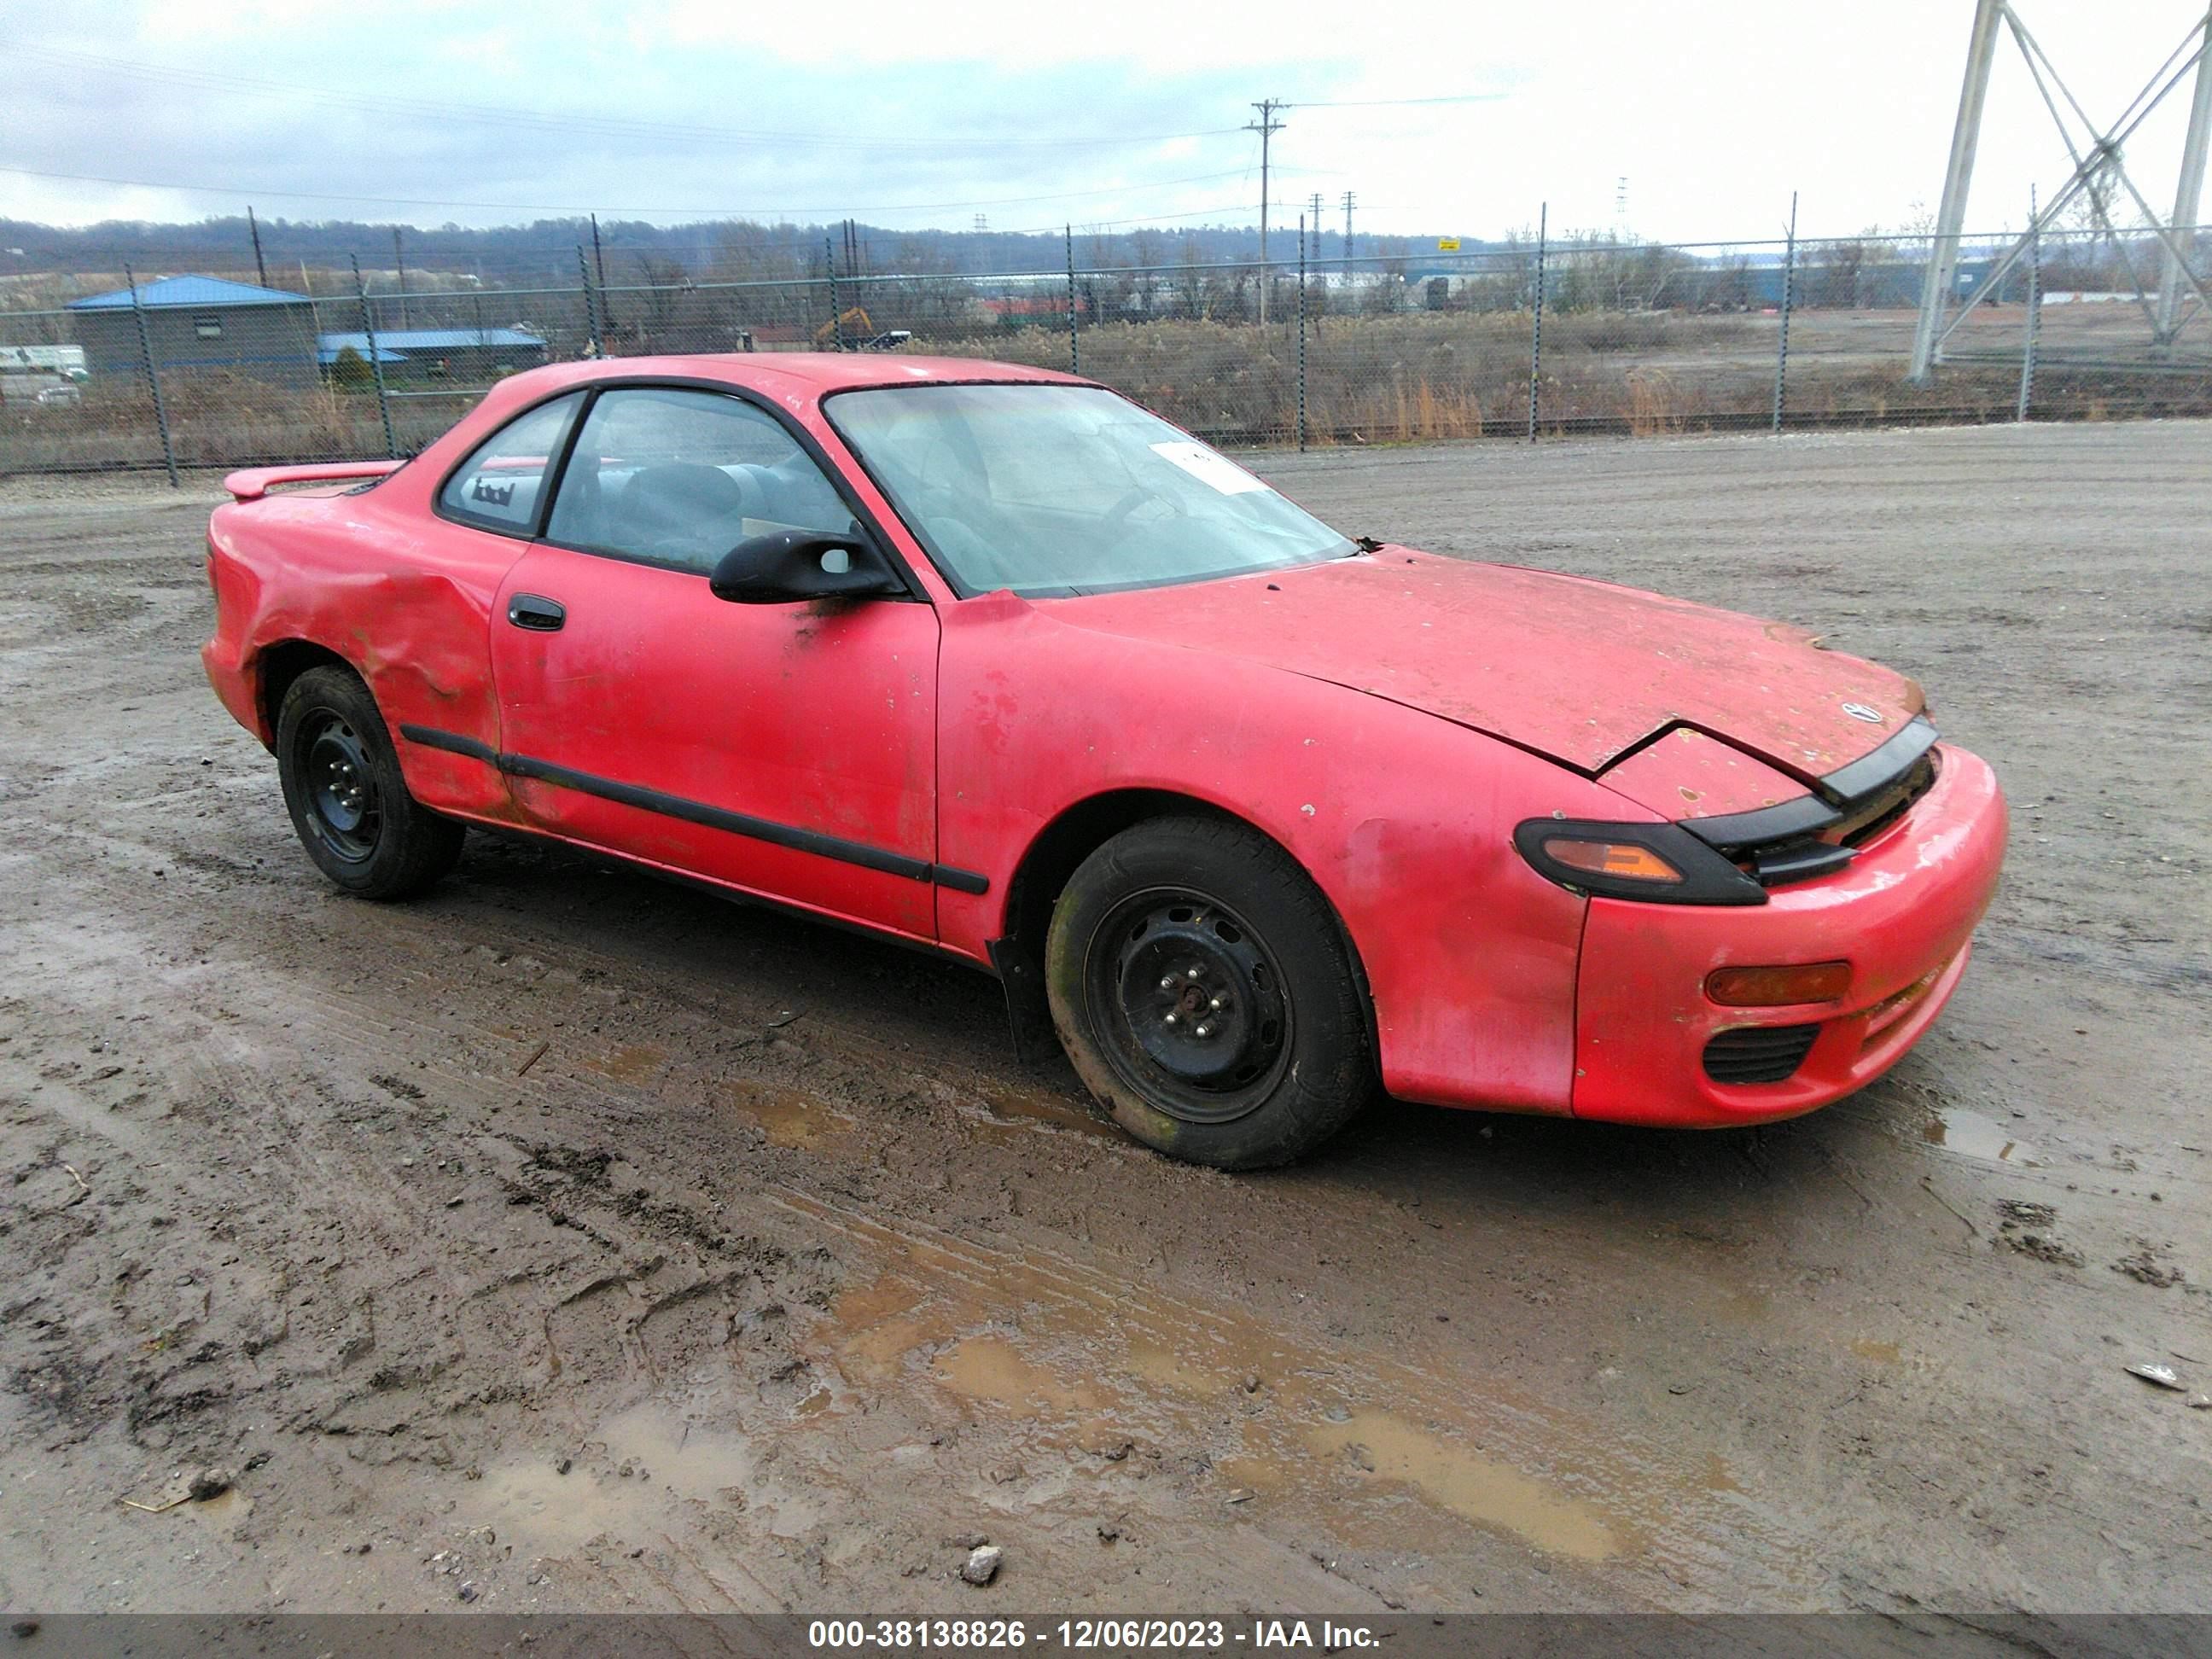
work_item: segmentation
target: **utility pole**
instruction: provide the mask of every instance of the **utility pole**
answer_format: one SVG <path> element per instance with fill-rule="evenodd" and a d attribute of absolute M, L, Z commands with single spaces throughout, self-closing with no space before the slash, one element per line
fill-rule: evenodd
<path fill-rule="evenodd" d="M 1268 216 L 1270 141 L 1273 133 L 1282 130 L 1285 124 L 1274 118 L 1278 111 L 1289 107 L 1286 102 L 1279 99 L 1264 99 L 1251 105 L 1261 114 L 1258 122 L 1248 123 L 1245 130 L 1258 131 L 1261 141 L 1261 193 L 1260 227 L 1260 253 L 1261 272 L 1259 307 L 1259 319 L 1263 325 L 1267 321 L 1268 301 Z"/>
<path fill-rule="evenodd" d="M 1352 258 L 1353 250 L 1352 217 L 1356 194 L 1349 189 L 1343 193 L 1342 202 L 1345 221 L 1343 255 L 1347 261 Z"/>
<path fill-rule="evenodd" d="M 248 209 L 249 231 L 254 254 L 257 271 L 257 281 L 261 287 L 266 288 L 268 281 L 256 216 L 252 206 L 249 203 Z"/>
<path fill-rule="evenodd" d="M 392 233 L 398 301 L 399 327 L 404 331 L 407 325 L 407 316 L 405 302 L 404 270 L 401 227 L 395 224 Z"/>
<path fill-rule="evenodd" d="M 2197 222 L 2207 160 L 2208 141 L 2212 141 L 2212 13 L 2208 13 L 2205 38 L 2195 71 L 2194 91 L 2172 223 L 2173 234 L 2166 242 L 2156 320 L 2155 338 L 2161 346 L 2172 343 L 2184 276 L 2180 250 L 2185 232 L 2192 248 L 2200 241 L 2193 228 Z"/>
<path fill-rule="evenodd" d="M 1909 379 L 1917 385 L 1931 380 L 1943 316 L 1948 306 L 1984 102 L 1996 45 L 1998 27 L 2007 10 L 2004 0 L 1978 0 L 1970 37 L 1968 58 L 1935 234 L 1929 250 Z"/>
<path fill-rule="evenodd" d="M 595 211 L 590 214 L 593 258 L 603 326 L 611 333 L 612 321 L 607 295 L 602 244 Z"/>

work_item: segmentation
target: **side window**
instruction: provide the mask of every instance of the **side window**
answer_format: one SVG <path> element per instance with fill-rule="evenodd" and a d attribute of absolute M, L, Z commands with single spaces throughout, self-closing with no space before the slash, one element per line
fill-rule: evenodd
<path fill-rule="evenodd" d="M 602 392 L 586 419 L 562 482 L 545 535 L 557 544 L 707 574 L 734 545 L 750 537 L 790 528 L 845 534 L 854 527 L 853 515 L 815 463 L 774 418 L 732 397 L 677 388 L 623 388 Z"/>
<path fill-rule="evenodd" d="M 516 418 L 477 448 L 449 479 L 440 494 L 439 508 L 444 514 L 485 528 L 528 535 L 534 528 L 541 487 L 584 395 L 576 392 L 539 406 Z"/>

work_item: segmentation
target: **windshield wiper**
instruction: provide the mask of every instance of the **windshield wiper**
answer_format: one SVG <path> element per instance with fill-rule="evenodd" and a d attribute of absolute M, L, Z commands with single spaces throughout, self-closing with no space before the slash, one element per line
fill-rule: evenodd
<path fill-rule="evenodd" d="M 1351 539 L 1358 552 L 1370 554 L 1379 551 L 1385 544 L 1376 538 L 1364 535 L 1360 535 Z"/>

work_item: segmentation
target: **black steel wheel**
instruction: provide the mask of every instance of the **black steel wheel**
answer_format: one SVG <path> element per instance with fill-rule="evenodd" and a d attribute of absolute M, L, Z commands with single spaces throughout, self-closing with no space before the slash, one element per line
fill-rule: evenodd
<path fill-rule="evenodd" d="M 1255 929 L 1216 899 L 1183 887 L 1136 892 L 1113 908 L 1096 931 L 1085 965 L 1091 1029 L 1108 1038 L 1103 1054 L 1124 1080 L 1177 1120 L 1195 1124 L 1231 1122 L 1262 1105 L 1289 1060 L 1291 1014 L 1283 974 Z"/>
<path fill-rule="evenodd" d="M 1072 875 L 1054 910 L 1046 947 L 1047 989 L 1060 1038 L 1084 1081 L 1123 1127 L 1145 1143 L 1178 1158 L 1229 1169 L 1252 1169 L 1293 1160 L 1332 1135 L 1376 1091 L 1365 984 L 1334 913 L 1303 870 L 1279 847 L 1248 826 L 1224 819 L 1173 817 L 1133 826 L 1097 848 Z"/>
<path fill-rule="evenodd" d="M 287 688 L 279 709 L 276 749 L 287 807 L 301 844 L 319 869 L 337 886 L 361 896 L 380 899 L 403 896 L 421 890 L 450 870 L 458 859 L 465 836 L 464 826 L 425 807 L 408 793 L 387 729 L 367 686 L 350 670 L 328 665 L 305 672 Z"/>
<path fill-rule="evenodd" d="M 295 740 L 298 752 L 295 763 L 306 783 L 307 825 L 331 856 L 349 864 L 364 864 L 373 857 L 384 824 L 374 769 L 359 734 L 342 714 L 319 708 L 303 723 Z"/>

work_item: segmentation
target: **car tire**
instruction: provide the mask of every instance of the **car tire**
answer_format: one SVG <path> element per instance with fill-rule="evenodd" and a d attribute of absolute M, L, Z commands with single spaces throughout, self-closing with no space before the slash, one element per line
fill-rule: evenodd
<path fill-rule="evenodd" d="M 1127 1133 L 1166 1155 L 1229 1170 L 1254 1170 L 1294 1161 L 1333 1136 L 1377 1091 L 1368 992 L 1332 908 L 1301 867 L 1273 842 L 1239 823 L 1193 817 L 1152 820 L 1121 832 L 1096 849 L 1073 872 L 1055 904 L 1046 942 L 1046 984 L 1057 1035 L 1084 1083 Z"/>
<path fill-rule="evenodd" d="M 406 787 L 388 731 L 368 688 L 350 670 L 327 665 L 304 672 L 287 689 L 279 708 L 276 747 L 283 791 L 295 832 L 313 862 L 334 885 L 358 897 L 381 900 L 405 897 L 428 887 L 453 868 L 461 851 L 465 828 L 415 801 Z"/>

